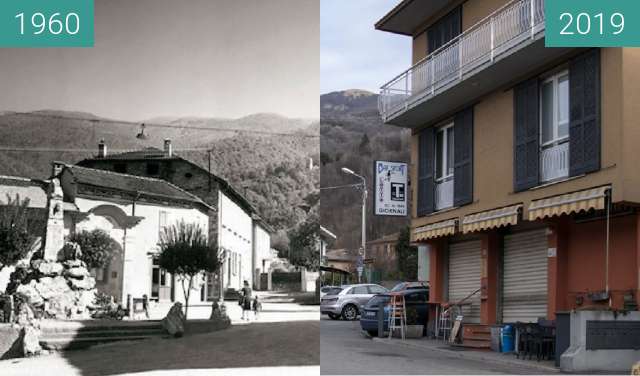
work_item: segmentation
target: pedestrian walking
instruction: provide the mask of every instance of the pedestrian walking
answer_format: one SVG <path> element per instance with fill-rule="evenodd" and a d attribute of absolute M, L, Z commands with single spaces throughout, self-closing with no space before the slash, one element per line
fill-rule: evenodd
<path fill-rule="evenodd" d="M 257 294 L 254 298 L 253 302 L 252 307 L 254 314 L 254 318 L 257 320 L 259 318 L 259 314 L 262 309 L 262 305 L 259 299 Z"/>
<path fill-rule="evenodd" d="M 242 320 L 250 320 L 250 316 L 251 304 L 252 300 L 251 297 L 252 293 L 251 289 L 247 280 L 243 281 L 243 287 L 241 291 L 242 297 Z"/>

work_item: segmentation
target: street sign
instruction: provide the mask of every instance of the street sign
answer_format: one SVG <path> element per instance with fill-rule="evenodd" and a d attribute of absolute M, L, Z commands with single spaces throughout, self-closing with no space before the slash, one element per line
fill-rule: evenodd
<path fill-rule="evenodd" d="M 375 262 L 375 258 L 367 258 L 363 260 L 363 263 L 366 264 L 373 264 Z"/>
<path fill-rule="evenodd" d="M 375 161 L 374 168 L 375 189 L 374 194 L 374 212 L 376 215 L 391 216 L 406 216 L 408 212 L 407 207 L 408 171 L 408 167 L 407 163 L 382 161 Z"/>
<path fill-rule="evenodd" d="M 363 258 L 360 254 L 358 257 L 357 255 L 356 263 L 356 267 L 362 267 L 364 263 L 363 260 Z"/>
<path fill-rule="evenodd" d="M 364 270 L 363 266 L 358 266 L 356 269 L 358 273 L 358 276 L 360 277 L 362 276 L 363 268 Z"/>

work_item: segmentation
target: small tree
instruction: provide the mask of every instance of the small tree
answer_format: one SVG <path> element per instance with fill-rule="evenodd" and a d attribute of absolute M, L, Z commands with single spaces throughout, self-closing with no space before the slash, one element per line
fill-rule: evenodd
<path fill-rule="evenodd" d="M 79 245 L 82 252 L 81 260 L 85 262 L 89 268 L 104 268 L 111 260 L 119 248 L 118 243 L 105 231 L 101 229 L 95 229 L 91 231 L 84 230 L 70 236 L 69 241 L 76 243 Z"/>
<path fill-rule="evenodd" d="M 206 236 L 203 229 L 196 224 L 182 221 L 171 226 L 165 227 L 160 236 L 160 244 L 161 252 L 159 258 L 159 266 L 177 277 L 181 282 L 182 287 L 185 299 L 185 319 L 188 313 L 189 299 L 195 278 L 199 274 L 204 272 L 213 273 L 217 272 L 221 265 L 221 261 L 218 255 L 218 250 L 217 246 L 208 244 Z"/>
<path fill-rule="evenodd" d="M 399 271 L 403 279 L 412 281 L 417 279 L 418 261 L 418 256 L 417 247 L 410 245 L 410 229 L 406 226 L 400 233 L 396 246 L 398 265 Z"/>
<path fill-rule="evenodd" d="M 0 244 L 0 267 L 15 264 L 20 260 L 28 256 L 29 251 L 33 249 L 38 235 L 41 232 L 34 226 L 39 222 L 35 221 L 29 221 L 29 198 L 21 200 L 18 194 L 13 200 L 8 194 L 6 204 L 0 203 Z"/>
<path fill-rule="evenodd" d="M 289 245 L 290 255 L 289 260 L 291 264 L 303 267 L 309 270 L 318 271 L 320 264 L 320 254 L 318 246 L 319 238 L 319 233 L 320 227 L 317 215 L 310 215 L 307 219 L 296 228 L 288 232 L 289 240 Z"/>

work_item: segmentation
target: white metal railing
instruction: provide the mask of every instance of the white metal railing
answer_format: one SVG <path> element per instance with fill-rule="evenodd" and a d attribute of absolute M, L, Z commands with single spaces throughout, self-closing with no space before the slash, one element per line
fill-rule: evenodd
<path fill-rule="evenodd" d="M 540 180 L 543 182 L 547 182 L 561 178 L 567 177 L 569 172 L 569 142 L 563 142 L 565 143 L 558 144 L 548 147 L 542 149 L 540 155 Z"/>
<path fill-rule="evenodd" d="M 435 209 L 436 211 L 452 207 L 453 206 L 454 186 L 454 182 L 453 178 L 449 178 L 435 184 Z"/>
<path fill-rule="evenodd" d="M 545 27 L 544 0 L 513 0 L 459 35 L 386 84 L 381 88 L 378 106 L 384 120 L 397 113 L 407 109 L 410 104 L 435 95 L 438 90 L 452 83 L 462 80 L 464 75 L 504 55 L 508 55 L 511 48 L 535 38 Z"/>

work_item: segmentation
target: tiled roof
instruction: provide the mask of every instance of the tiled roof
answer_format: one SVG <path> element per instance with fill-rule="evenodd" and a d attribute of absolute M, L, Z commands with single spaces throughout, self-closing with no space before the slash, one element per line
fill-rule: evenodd
<path fill-rule="evenodd" d="M 146 159 L 172 159 L 177 158 L 175 155 L 170 157 L 162 150 L 154 147 L 148 147 L 143 149 L 126 152 L 115 154 L 107 154 L 107 156 L 103 158 L 101 157 L 96 159 L 109 160 L 123 160 Z"/>
<path fill-rule="evenodd" d="M 392 242 L 394 243 L 398 241 L 400 233 L 392 233 L 394 234 L 384 235 L 383 237 L 376 239 L 368 241 L 367 240 L 367 244 L 371 244 L 386 243 Z"/>
<path fill-rule="evenodd" d="M 177 159 L 182 160 L 200 169 L 204 172 L 210 174 L 221 186 L 224 191 L 233 198 L 250 213 L 257 213 L 257 211 L 244 195 L 240 194 L 238 190 L 225 179 L 209 172 L 203 167 L 197 163 L 189 159 L 176 155 L 174 152 L 171 157 L 165 154 L 163 150 L 153 147 L 149 147 L 135 151 L 125 152 L 117 154 L 108 154 L 106 158 L 98 157 L 86 159 L 78 163 L 79 165 L 96 160 L 139 160 L 150 159 L 154 160 L 165 159 Z"/>
<path fill-rule="evenodd" d="M 66 165 L 66 168 L 71 172 L 77 183 L 100 187 L 130 192 L 136 192 L 142 195 L 197 203 L 208 206 L 199 198 L 164 180 L 118 173 L 104 170 L 93 169 L 74 165 Z"/>

